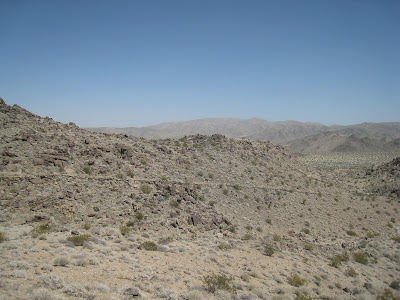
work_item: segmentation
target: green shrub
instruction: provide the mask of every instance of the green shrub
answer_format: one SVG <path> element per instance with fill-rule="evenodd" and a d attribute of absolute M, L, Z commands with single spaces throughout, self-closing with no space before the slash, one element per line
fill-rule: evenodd
<path fill-rule="evenodd" d="M 304 249 L 310 251 L 314 249 L 314 245 L 312 243 L 308 242 L 304 244 Z"/>
<path fill-rule="evenodd" d="M 234 184 L 233 187 L 236 191 L 240 190 L 240 186 L 238 184 Z"/>
<path fill-rule="evenodd" d="M 310 296 L 305 295 L 301 294 L 297 294 L 295 300 L 312 300 L 312 297 Z"/>
<path fill-rule="evenodd" d="M 144 214 L 140 212 L 136 212 L 135 215 L 135 216 L 138 221 L 142 221 L 144 218 Z"/>
<path fill-rule="evenodd" d="M 342 254 L 339 254 L 330 258 L 330 265 L 337 268 L 340 266 L 341 266 L 342 262 L 345 262 L 349 260 L 349 256 L 347 252 L 343 252 Z"/>
<path fill-rule="evenodd" d="M 306 280 L 301 278 L 298 274 L 293 274 L 289 277 L 288 278 L 288 283 L 293 286 L 298 287 L 305 285 L 307 282 Z"/>
<path fill-rule="evenodd" d="M 119 173 L 116 175 L 118 179 L 124 179 L 125 176 L 123 175 L 125 174 Z"/>
<path fill-rule="evenodd" d="M 124 236 L 128 235 L 131 231 L 131 226 L 128 226 L 128 223 L 126 226 L 122 225 L 121 224 L 119 228 L 121 233 Z"/>
<path fill-rule="evenodd" d="M 158 248 L 157 244 L 153 243 L 155 242 L 149 241 L 145 241 L 147 242 L 143 242 L 139 247 L 141 249 L 143 249 L 149 251 L 156 251 Z"/>
<path fill-rule="evenodd" d="M 353 257 L 356 262 L 360 263 L 365 265 L 368 264 L 368 259 L 365 253 L 361 251 L 359 252 L 353 253 Z"/>
<path fill-rule="evenodd" d="M 149 185 L 145 184 L 142 184 L 140 187 L 141 192 L 146 194 L 150 194 L 152 190 L 152 189 Z"/>
<path fill-rule="evenodd" d="M 267 218 L 266 221 L 267 224 L 272 224 L 272 220 L 269 218 Z"/>
<path fill-rule="evenodd" d="M 358 273 L 352 268 L 351 268 L 347 270 L 347 274 L 351 277 L 354 277 L 358 276 Z"/>
<path fill-rule="evenodd" d="M 86 222 L 82 225 L 83 229 L 88 230 L 91 228 L 91 224 L 88 222 Z"/>
<path fill-rule="evenodd" d="M 268 244 L 269 245 L 265 245 L 264 250 L 264 254 L 268 256 L 272 256 L 274 254 L 275 250 L 273 246 Z"/>
<path fill-rule="evenodd" d="M 223 189 L 222 191 L 224 195 L 227 195 L 229 191 L 227 190 L 229 189 Z"/>
<path fill-rule="evenodd" d="M 208 292 L 213 293 L 218 290 L 224 290 L 232 292 L 236 291 L 232 285 L 233 277 L 228 277 L 227 275 L 223 274 L 222 275 L 212 274 L 213 275 L 208 275 L 203 277 L 204 288 L 208 291 Z"/>
<path fill-rule="evenodd" d="M 7 240 L 7 235 L 6 237 L 5 233 L 0 231 L 0 243 L 1 243 Z"/>
<path fill-rule="evenodd" d="M 51 230 L 51 226 L 48 224 L 41 224 L 35 227 L 31 230 L 32 237 L 36 238 L 37 237 L 41 235 L 49 233 Z"/>
<path fill-rule="evenodd" d="M 280 242 L 282 239 L 280 235 L 276 234 L 273 235 L 273 240 L 276 242 Z"/>
<path fill-rule="evenodd" d="M 92 171 L 90 167 L 88 166 L 84 166 L 83 168 L 83 172 L 89 175 L 93 172 Z"/>
<path fill-rule="evenodd" d="M 347 230 L 346 233 L 351 236 L 357 236 L 357 233 L 352 230 Z"/>
<path fill-rule="evenodd" d="M 131 178 L 135 177 L 134 176 L 134 173 L 130 170 L 129 169 L 126 173 L 127 176 Z"/>
<path fill-rule="evenodd" d="M 310 230 L 308 228 L 304 228 L 303 230 L 302 228 L 302 232 L 307 233 L 305 234 L 310 234 Z"/>
<path fill-rule="evenodd" d="M 396 236 L 393 236 L 392 239 L 393 240 L 398 243 L 400 243 L 400 235 Z"/>
<path fill-rule="evenodd" d="M 385 288 L 384 293 L 381 295 L 379 295 L 375 298 L 378 300 L 396 300 L 396 299 L 393 294 L 391 290 L 387 288 Z"/>
<path fill-rule="evenodd" d="M 73 235 L 68 237 L 67 240 L 71 242 L 76 246 L 82 246 L 84 242 L 85 242 L 89 241 L 90 235 L 84 234 L 80 234 L 82 235 Z"/>

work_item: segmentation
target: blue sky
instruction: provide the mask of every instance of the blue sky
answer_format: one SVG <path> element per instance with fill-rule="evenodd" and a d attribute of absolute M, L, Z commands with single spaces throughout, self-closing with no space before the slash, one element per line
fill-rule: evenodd
<path fill-rule="evenodd" d="M 86 1 L 27 1 L 1 0 L 0 5 L 0 96 L 10 105 L 15 103 L 41 116 L 48 116 L 60 122 L 74 122 L 81 127 L 98 126 L 142 126 L 171 121 L 179 121 L 211 117 L 262 118 L 273 121 L 291 120 L 321 122 L 327 124 L 351 124 L 363 122 L 381 122 L 400 121 L 400 1 L 336 0 L 275 0 L 249 1 L 201 0 Z"/>

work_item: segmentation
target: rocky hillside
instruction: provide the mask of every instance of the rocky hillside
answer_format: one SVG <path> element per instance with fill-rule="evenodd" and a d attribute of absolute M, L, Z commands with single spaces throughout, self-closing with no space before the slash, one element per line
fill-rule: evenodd
<path fill-rule="evenodd" d="M 394 141 L 390 140 L 388 141 L 384 138 L 379 138 L 369 137 L 351 134 L 339 134 L 335 132 L 326 132 L 306 137 L 298 140 L 290 141 L 287 145 L 293 153 L 304 154 L 329 153 L 363 152 L 398 152 L 400 155 L 400 146 L 397 140 Z"/>
<path fill-rule="evenodd" d="M 376 193 L 382 195 L 387 195 L 396 197 L 400 198 L 400 157 L 398 157 L 385 164 L 376 167 L 372 167 L 367 170 L 364 177 L 367 181 L 368 190 L 373 193 Z"/>
<path fill-rule="evenodd" d="M 152 299 L 276 299 L 340 299 L 369 298 L 384 294 L 399 297 L 399 202 L 387 197 L 366 193 L 357 179 L 315 170 L 302 164 L 284 147 L 267 142 L 228 138 L 221 135 L 197 135 L 176 139 L 153 140 L 86 131 L 73 124 L 63 124 L 34 115 L 16 105 L 10 107 L 0 100 L 0 299 L 130 299 L 138 297 Z"/>

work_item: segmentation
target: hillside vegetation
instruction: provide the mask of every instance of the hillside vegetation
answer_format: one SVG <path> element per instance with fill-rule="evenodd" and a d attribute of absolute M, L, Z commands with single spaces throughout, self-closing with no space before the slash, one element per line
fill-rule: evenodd
<path fill-rule="evenodd" d="M 0 100 L 0 250 L 0 295 L 5 299 L 129 299 L 136 298 L 161 299 L 352 299 L 391 295 L 398 298 L 400 252 L 399 235 L 399 202 L 396 193 L 379 193 L 371 189 L 367 178 L 315 169 L 302 163 L 285 147 L 268 142 L 237 138 L 231 139 L 221 135 L 195 135 L 174 139 L 149 139 L 86 131 L 72 123 L 62 124 L 33 114 L 16 105 L 10 107 Z M 382 178 L 387 171 L 382 169 L 375 178 Z"/>

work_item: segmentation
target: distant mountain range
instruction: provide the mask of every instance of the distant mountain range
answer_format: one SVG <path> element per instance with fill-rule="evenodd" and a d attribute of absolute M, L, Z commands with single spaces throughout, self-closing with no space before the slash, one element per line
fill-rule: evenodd
<path fill-rule="evenodd" d="M 156 139 L 163 138 L 178 138 L 189 135 L 200 134 L 208 135 L 215 134 L 221 134 L 231 138 L 236 138 L 240 137 L 255 140 L 267 140 L 279 144 L 287 145 L 294 153 L 346 152 L 361 151 L 396 151 L 400 149 L 400 122 L 374 123 L 365 123 L 345 126 L 341 125 L 326 126 L 320 123 L 289 121 L 273 122 L 256 118 L 249 119 L 225 118 L 210 118 L 179 122 L 164 123 L 152 126 L 142 127 L 113 128 L 109 127 L 87 128 L 86 129 L 97 132 L 124 134 L 132 136 Z"/>

